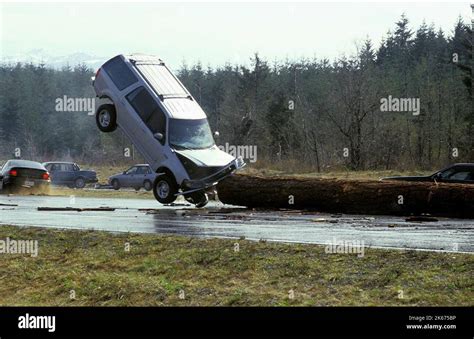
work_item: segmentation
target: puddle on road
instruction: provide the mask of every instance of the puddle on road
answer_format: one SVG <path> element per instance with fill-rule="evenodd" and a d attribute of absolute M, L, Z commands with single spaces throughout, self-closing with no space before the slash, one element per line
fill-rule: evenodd
<path fill-rule="evenodd" d="M 474 220 L 451 219 L 439 218 L 439 221 L 423 222 L 406 221 L 405 217 L 331 214 L 302 210 L 270 210 L 228 206 L 214 202 L 202 209 L 194 208 L 185 202 L 167 206 L 160 206 L 155 200 L 147 199 L 86 198 L 76 196 L 73 201 L 68 197 L 0 196 L 0 224 L 56 228 L 93 229 L 115 232 L 133 232 L 189 235 L 203 237 L 262 239 L 272 241 L 323 244 L 334 239 L 365 239 L 367 246 L 434 249 L 451 248 L 456 242 L 460 251 L 474 251 Z M 44 211 L 37 211 L 40 206 L 55 208 L 69 207 L 76 210 Z M 107 212 L 90 210 L 102 207 L 108 207 L 116 210 Z M 77 209 L 83 210 L 78 214 Z"/>

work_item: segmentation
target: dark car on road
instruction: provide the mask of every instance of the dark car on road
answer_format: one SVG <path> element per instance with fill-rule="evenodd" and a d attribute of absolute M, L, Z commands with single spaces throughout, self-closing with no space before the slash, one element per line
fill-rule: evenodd
<path fill-rule="evenodd" d="M 47 162 L 43 164 L 49 172 L 51 176 L 51 180 L 54 185 L 67 185 L 68 187 L 81 189 L 85 187 L 89 183 L 95 183 L 98 181 L 96 172 L 91 170 L 81 170 L 79 166 L 75 163 L 71 162 Z"/>
<path fill-rule="evenodd" d="M 429 182 L 436 182 L 455 183 L 474 184 L 474 163 L 459 163 L 450 166 L 439 171 L 431 175 L 427 176 L 402 176 L 386 177 L 380 180 L 395 180 L 406 181 Z"/>
<path fill-rule="evenodd" d="M 2 190 L 4 192 L 20 191 L 22 189 L 28 189 L 40 192 L 46 192 L 50 185 L 50 176 L 46 168 L 41 163 L 25 160 L 8 160 L 0 170 L 0 174 Z"/>
<path fill-rule="evenodd" d="M 114 175 L 109 178 L 109 184 L 116 190 L 125 187 L 130 187 L 134 188 L 138 190 L 143 187 L 144 189 L 148 191 L 152 190 L 154 181 L 158 175 L 153 171 L 149 165 L 145 164 L 137 164 L 122 173 Z"/>

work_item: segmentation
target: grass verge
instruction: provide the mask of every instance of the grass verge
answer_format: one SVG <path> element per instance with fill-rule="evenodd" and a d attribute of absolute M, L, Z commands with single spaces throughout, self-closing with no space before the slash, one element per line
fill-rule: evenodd
<path fill-rule="evenodd" d="M 463 254 L 367 249 L 361 258 L 354 254 L 326 254 L 324 246 L 257 242 L 227 239 L 203 239 L 181 236 L 130 234 L 113 234 L 96 231 L 68 231 L 7 226 L 0 226 L 0 240 L 11 239 L 38 240 L 39 254 L 36 258 L 26 254 L 0 254 L 0 305 L 119 306 L 163 305 L 184 306 L 188 305 L 217 306 L 231 305 L 254 306 L 317 305 L 331 306 L 354 305 L 473 305 L 473 287 L 474 255 Z M 71 298 L 72 290 L 76 298 Z M 127 243 L 131 247 L 126 251 Z"/>

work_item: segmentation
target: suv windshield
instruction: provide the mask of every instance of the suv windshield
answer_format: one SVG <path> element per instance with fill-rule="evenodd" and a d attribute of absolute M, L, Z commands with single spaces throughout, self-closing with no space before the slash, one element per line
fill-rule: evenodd
<path fill-rule="evenodd" d="M 170 145 L 178 149 L 204 149 L 212 147 L 214 145 L 214 141 L 209 124 L 207 119 L 169 119 L 169 141 Z"/>

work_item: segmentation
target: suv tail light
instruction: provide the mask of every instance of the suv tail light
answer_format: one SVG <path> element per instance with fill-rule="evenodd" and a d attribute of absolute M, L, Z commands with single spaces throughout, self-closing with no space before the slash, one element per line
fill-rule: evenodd
<path fill-rule="evenodd" d="M 13 169 L 14 170 L 10 170 L 9 173 L 9 175 L 14 177 L 18 176 L 18 171 Z"/>
<path fill-rule="evenodd" d="M 42 179 L 45 180 L 49 180 L 50 176 L 48 172 L 42 174 Z"/>

